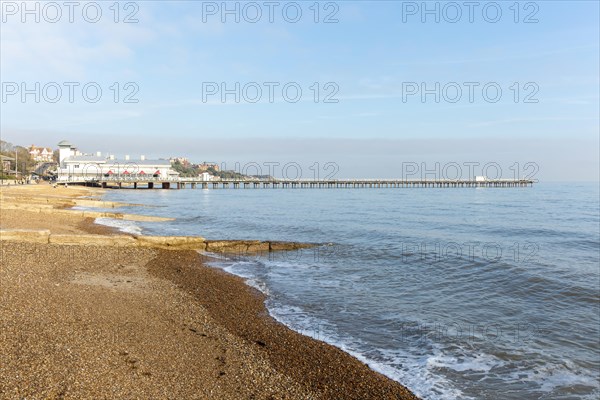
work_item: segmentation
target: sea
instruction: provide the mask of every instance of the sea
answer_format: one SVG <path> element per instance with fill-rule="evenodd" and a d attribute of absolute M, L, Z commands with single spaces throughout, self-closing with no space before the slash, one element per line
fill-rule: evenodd
<path fill-rule="evenodd" d="M 142 223 L 101 218 L 96 221 L 132 233 L 154 235 L 199 235 L 209 239 L 239 239 L 314 242 L 315 248 L 276 253 L 217 255 L 209 264 L 239 276 L 267 295 L 266 306 L 274 318 L 298 332 L 339 347 L 388 377 L 402 383 L 423 399 L 598 399 L 600 395 L 600 195 L 597 183 L 539 183 L 527 188 L 403 188 L 369 189 L 258 189 L 108 190 L 104 200 L 150 205 L 120 211 L 177 218 L 165 223 Z"/>

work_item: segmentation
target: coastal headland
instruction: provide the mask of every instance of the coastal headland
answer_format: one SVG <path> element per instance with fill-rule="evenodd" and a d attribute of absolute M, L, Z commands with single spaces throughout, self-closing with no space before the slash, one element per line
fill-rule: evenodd
<path fill-rule="evenodd" d="M 0 398 L 128 398 L 237 399 L 418 399 L 410 391 L 335 347 L 292 331 L 269 316 L 261 293 L 245 284 L 243 279 L 204 265 L 204 251 L 230 253 L 292 250 L 314 244 L 250 241 L 217 241 L 196 237 L 166 237 L 130 235 L 93 222 L 98 217 L 160 222 L 166 218 L 115 212 L 71 210 L 73 206 L 121 208 L 129 205 L 101 201 L 102 190 L 75 186 L 53 188 L 48 184 L 0 187 Z"/>

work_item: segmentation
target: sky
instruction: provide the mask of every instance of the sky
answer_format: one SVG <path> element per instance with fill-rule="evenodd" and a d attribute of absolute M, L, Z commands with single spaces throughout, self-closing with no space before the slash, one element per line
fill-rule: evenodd
<path fill-rule="evenodd" d="M 408 176 L 453 177 L 458 163 L 465 178 L 468 164 L 477 163 L 474 173 L 505 177 L 530 177 L 544 181 L 599 180 L 600 93 L 599 1 L 406 2 L 402 1 L 273 2 L 127 1 L 73 2 L 26 2 L 1 1 L 0 50 L 0 79 L 2 86 L 0 129 L 1 139 L 17 144 L 56 147 L 57 142 L 66 138 L 85 152 L 154 157 L 184 156 L 198 162 L 209 160 L 240 171 L 257 165 L 266 173 L 269 165 L 278 167 L 281 175 L 288 164 L 300 168 L 302 178 L 330 175 L 339 178 L 400 178 Z"/>

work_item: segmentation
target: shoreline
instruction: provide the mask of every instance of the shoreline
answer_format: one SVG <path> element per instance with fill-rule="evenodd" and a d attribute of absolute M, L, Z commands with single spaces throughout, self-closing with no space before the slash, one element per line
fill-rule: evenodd
<path fill-rule="evenodd" d="M 166 259 L 170 257 L 169 253 L 162 252 L 148 264 L 150 273 L 171 281 L 190 294 L 204 307 L 215 320 L 236 336 L 265 352 L 275 368 L 310 389 L 319 391 L 323 399 L 418 399 L 413 394 L 396 382 L 373 370 L 351 355 L 328 343 L 314 339 L 296 332 L 271 317 L 265 305 L 266 296 L 256 289 L 246 284 L 244 279 L 217 268 L 207 267 L 201 261 L 202 256 L 193 252 L 182 251 L 178 256 L 184 261 L 183 265 L 169 265 Z"/>
<path fill-rule="evenodd" d="M 35 244 L 2 240 L 2 263 L 19 251 L 31 254 L 34 246 L 38 265 L 46 263 L 55 267 L 41 273 L 63 290 L 77 292 L 83 287 L 89 291 L 105 297 L 111 308 L 116 306 L 117 297 L 127 302 L 147 301 L 146 297 L 179 298 L 179 307 L 197 311 L 173 315 L 164 313 L 168 307 L 160 303 L 136 309 L 136 313 L 146 314 L 152 310 L 160 312 L 153 315 L 162 329 L 143 329 L 143 334 L 154 338 L 153 348 L 160 353 L 174 344 L 169 336 L 160 337 L 162 330 L 171 331 L 179 325 L 175 320 L 182 318 L 194 319 L 199 314 L 204 315 L 204 324 L 187 323 L 179 330 L 181 346 L 191 349 L 184 353 L 176 350 L 173 354 L 182 357 L 215 349 L 215 344 L 197 343 L 211 339 L 224 354 L 213 357 L 200 356 L 182 369 L 175 368 L 181 378 L 170 383 L 183 388 L 159 391 L 162 380 L 144 383 L 143 388 L 148 394 L 158 390 L 165 398 L 183 394 L 193 399 L 209 387 L 213 398 L 283 398 L 362 399 L 418 399 L 411 392 L 400 384 L 371 369 L 353 356 L 333 346 L 293 331 L 270 316 L 265 305 L 265 295 L 245 283 L 244 279 L 202 263 L 203 255 L 193 249 L 168 250 L 159 246 L 137 247 L 119 247 L 117 251 L 109 246 L 97 245 L 95 254 L 81 244 Z M 38 214 L 40 227 L 72 235 L 124 235 L 118 229 L 96 224 L 92 216 L 77 212 L 77 216 L 51 212 Z M 31 210 L 4 207 L 2 199 L 2 230 L 12 223 L 15 230 L 22 221 L 12 221 L 15 213 L 34 214 Z M 51 248 L 58 252 L 70 245 L 69 263 L 56 267 L 57 261 L 47 258 Z M 82 190 L 67 188 L 47 192 L 57 195 L 81 197 Z M 139 264 L 129 278 L 120 279 L 124 264 Z M 139 355 L 133 365 L 141 365 L 153 356 L 138 348 Z M 77 397 L 88 392 L 67 385 L 65 393 Z M 2 266 L 2 276 L 10 281 L 15 268 Z M 0 383 L 0 394 L 15 393 L 10 384 Z M 13 356 L 5 343 L 0 348 L 0 356 L 9 359 Z M 71 226 L 56 228 L 56 222 L 71 221 Z M 86 188 L 83 192 L 99 195 L 102 190 Z M 216 364 L 201 373 L 197 371 L 204 364 Z M 131 383 L 131 377 L 123 375 L 116 380 Z M 82 327 L 72 323 L 68 327 L 73 331 L 80 331 Z M 249 388 L 241 389 L 241 382 L 253 381 Z M 113 318 L 127 322 L 128 318 L 117 313 Z M 83 255 L 82 247 L 87 251 L 87 262 L 80 263 Z M 112 285 L 123 286 L 116 296 Z M 198 380 L 202 375 L 219 383 Z M 160 371 L 148 371 L 150 377 L 159 376 Z M 30 220 L 23 228 L 30 229 L 34 227 Z M 220 331 L 220 335 L 209 334 L 210 329 Z M 46 294 L 50 299 L 55 296 L 51 289 Z M 146 293 L 146 286 L 157 288 Z M 90 270 L 81 276 L 79 269 Z M 17 390 L 22 395 L 32 391 Z M 27 261 L 15 266 L 28 266 Z M 9 192 L 23 191 L 18 187 Z M 114 341 L 110 347 L 121 344 Z M 5 313 L 0 308 L 0 318 Z M 19 371 L 26 376 L 29 371 Z M 195 377 L 194 384 L 188 384 Z"/>

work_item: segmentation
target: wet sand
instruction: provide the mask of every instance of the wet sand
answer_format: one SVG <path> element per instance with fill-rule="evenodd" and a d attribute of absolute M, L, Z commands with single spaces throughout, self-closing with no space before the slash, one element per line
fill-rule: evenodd
<path fill-rule="evenodd" d="M 121 247 L 24 243 L 1 240 L 0 248 L 0 398 L 128 398 L 235 399 L 413 399 L 417 398 L 399 384 L 371 370 L 354 358 L 334 347 L 293 332 L 268 316 L 262 294 L 244 284 L 242 279 L 202 264 L 203 257 L 196 251 Z M 93 219 L 67 215 L 0 208 L 0 229 L 44 229 L 63 234 L 111 234 L 113 229 L 93 224 Z M 56 207 L 68 207 L 73 196 L 98 196 L 102 191 L 80 188 L 54 188 L 38 185 L 29 187 L 2 188 L 2 205 L 26 200 L 31 203 L 51 203 Z"/>

